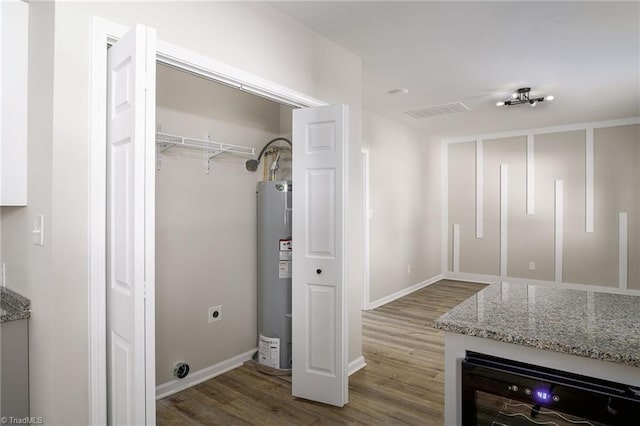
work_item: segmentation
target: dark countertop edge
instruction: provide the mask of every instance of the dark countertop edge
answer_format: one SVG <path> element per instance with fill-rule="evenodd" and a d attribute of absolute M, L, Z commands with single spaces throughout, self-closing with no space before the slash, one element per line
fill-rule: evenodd
<path fill-rule="evenodd" d="M 440 318 L 434 321 L 434 328 L 443 331 L 487 339 L 529 347 L 543 350 L 547 350 L 581 357 L 610 362 L 640 368 L 640 354 L 634 356 L 627 354 L 604 352 L 566 345 L 556 341 L 538 339 L 508 334 L 504 332 L 463 325 L 454 324 Z"/>

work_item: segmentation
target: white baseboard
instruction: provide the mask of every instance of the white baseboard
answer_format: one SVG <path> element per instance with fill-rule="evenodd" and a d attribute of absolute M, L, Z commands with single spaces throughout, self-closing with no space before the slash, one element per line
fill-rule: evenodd
<path fill-rule="evenodd" d="M 443 275 L 438 275 L 424 281 L 411 286 L 379 299 L 375 301 L 369 303 L 365 308 L 365 310 L 371 310 L 393 301 L 425 287 L 443 279 Z"/>
<path fill-rule="evenodd" d="M 365 357 L 364 359 L 363 355 L 348 363 L 348 375 L 350 376 L 366 366 Z"/>
<path fill-rule="evenodd" d="M 483 275 L 479 274 L 455 273 L 448 271 L 443 274 L 445 279 L 486 284 L 491 284 L 500 281 L 515 283 L 528 284 L 540 286 L 560 287 L 568 289 L 584 290 L 591 291 L 619 294 L 636 295 L 640 295 L 640 290 L 626 289 L 622 289 L 618 287 L 612 287 L 601 285 L 595 285 L 571 283 L 564 282 L 559 284 L 554 281 L 548 281 L 531 279 L 507 277 L 501 280 L 499 276 Z"/>
<path fill-rule="evenodd" d="M 500 279 L 498 276 L 478 274 L 464 273 L 457 273 L 449 271 L 443 273 L 443 278 L 446 279 L 467 282 L 483 284 L 491 284 L 496 282 Z"/>
<path fill-rule="evenodd" d="M 156 387 L 156 400 L 161 399 L 191 387 L 239 367 L 245 362 L 251 360 L 253 355 L 258 349 L 256 348 L 216 364 L 189 374 L 185 379 L 178 379 L 167 382 Z M 348 363 L 348 374 L 350 376 L 366 366 L 365 358 L 361 356 Z"/>
<path fill-rule="evenodd" d="M 241 366 L 245 362 L 251 360 L 253 355 L 258 349 L 254 348 L 246 352 L 213 365 L 191 373 L 184 379 L 171 380 L 156 387 L 156 399 L 160 399 L 168 396 L 203 382 Z"/>

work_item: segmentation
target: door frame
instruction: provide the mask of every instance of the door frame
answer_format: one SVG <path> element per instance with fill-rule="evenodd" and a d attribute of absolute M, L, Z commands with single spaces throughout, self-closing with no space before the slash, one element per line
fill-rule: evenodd
<path fill-rule="evenodd" d="M 106 165 L 107 69 L 107 46 L 116 42 L 128 31 L 128 27 L 94 16 L 91 20 L 91 48 L 89 176 L 89 295 L 89 415 L 91 424 L 107 424 L 106 315 Z M 293 107 L 316 107 L 329 104 L 268 80 L 167 42 L 157 40 L 157 62 Z M 148 319 L 155 319 L 155 311 L 146 313 Z M 148 356 L 155 357 L 155 347 L 147 351 Z M 153 290 L 147 296 L 154 297 Z M 146 374 L 155 374 L 154 370 Z"/>

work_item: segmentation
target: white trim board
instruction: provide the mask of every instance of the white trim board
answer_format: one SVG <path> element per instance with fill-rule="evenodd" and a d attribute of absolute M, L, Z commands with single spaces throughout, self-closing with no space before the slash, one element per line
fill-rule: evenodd
<path fill-rule="evenodd" d="M 370 297 L 370 221 L 373 213 L 370 207 L 370 151 L 366 148 L 361 148 L 362 182 L 362 229 L 363 235 L 362 242 L 363 246 L 362 259 L 362 304 L 361 309 L 364 310 L 368 309 Z"/>
<path fill-rule="evenodd" d="M 466 273 L 462 272 L 458 273 L 448 271 L 443 274 L 443 279 L 450 280 L 465 282 L 480 284 L 492 284 L 501 279 L 498 275 L 488 275 L 480 274 Z"/>
<path fill-rule="evenodd" d="M 533 285 L 540 286 L 547 286 L 557 288 L 582 290 L 607 293 L 618 294 L 633 295 L 640 296 L 640 290 L 630 289 L 621 289 L 618 287 L 572 283 L 549 281 L 512 277 L 502 278 L 496 275 L 491 275 L 467 273 L 457 273 L 446 272 L 443 276 L 444 279 L 468 282 L 482 284 L 491 284 L 502 281 L 507 282 Z"/>
<path fill-rule="evenodd" d="M 585 232 L 590 233 L 594 232 L 594 128 L 586 128 L 585 153 Z"/>
<path fill-rule="evenodd" d="M 527 215 L 533 215 L 535 212 L 535 138 L 533 134 L 528 134 L 527 137 L 526 148 L 527 152 L 526 157 L 526 211 Z"/>
<path fill-rule="evenodd" d="M 564 214 L 563 203 L 563 180 L 555 180 L 555 193 L 554 216 L 555 229 L 554 236 L 554 247 L 555 259 L 554 264 L 555 270 L 554 275 L 556 283 L 563 283 L 563 236 L 564 232 L 563 227 L 563 218 Z"/>
<path fill-rule="evenodd" d="M 372 310 L 391 302 L 425 287 L 443 279 L 443 275 L 437 275 L 433 277 L 421 282 L 404 289 L 398 291 L 389 295 L 372 302 L 370 302 L 368 310 Z"/>
<path fill-rule="evenodd" d="M 448 145 L 444 143 L 441 143 L 442 153 L 441 159 L 442 167 L 442 201 L 441 212 L 442 216 L 441 235 L 441 272 L 448 271 L 449 245 L 449 229 L 448 206 L 448 149 Z"/>
<path fill-rule="evenodd" d="M 453 250 L 452 267 L 452 271 L 458 273 L 456 272 L 460 272 L 460 224 L 454 224 L 453 227 L 452 252 Z"/>
<path fill-rule="evenodd" d="M 106 277 L 105 251 L 106 243 L 106 155 L 105 150 L 106 132 L 107 44 L 117 42 L 130 28 L 106 20 L 92 15 L 91 22 L 91 61 L 90 103 L 89 186 L 89 237 L 88 241 L 89 317 L 89 423 L 94 424 L 107 424 L 106 361 L 106 299 L 105 295 Z M 323 106 L 328 104 L 270 81 L 172 44 L 157 39 L 157 60 L 166 65 L 282 103 L 292 106 Z"/>
<path fill-rule="evenodd" d="M 475 172 L 476 186 L 475 188 L 476 192 L 475 196 L 476 232 L 476 239 L 483 239 L 483 204 L 484 200 L 483 185 L 484 170 L 483 163 L 483 141 L 480 139 L 475 141 Z"/>
<path fill-rule="evenodd" d="M 618 256 L 619 260 L 618 271 L 618 285 L 620 289 L 627 289 L 628 282 L 628 227 L 627 212 L 619 212 L 619 217 Z"/>
<path fill-rule="evenodd" d="M 364 356 L 361 356 L 348 363 L 348 375 L 350 376 L 367 366 Z"/>
<path fill-rule="evenodd" d="M 255 348 L 208 367 L 192 372 L 183 379 L 176 379 L 156 386 L 156 400 L 161 399 L 201 383 L 230 371 L 243 365 L 244 362 L 251 360 L 253 355 L 259 350 Z"/>
<path fill-rule="evenodd" d="M 503 278 L 507 276 L 508 254 L 508 164 L 501 164 L 500 167 L 500 274 Z"/>
<path fill-rule="evenodd" d="M 590 128 L 602 128 L 615 127 L 627 125 L 640 124 L 640 117 L 631 117 L 620 119 L 594 122 L 578 123 L 566 125 L 528 129 L 514 131 L 498 132 L 489 134 L 471 135 L 459 137 L 443 138 L 443 142 L 447 144 L 456 143 L 472 142 L 479 139 L 483 140 L 525 136 L 529 134 L 539 135 L 544 134 L 583 130 Z"/>

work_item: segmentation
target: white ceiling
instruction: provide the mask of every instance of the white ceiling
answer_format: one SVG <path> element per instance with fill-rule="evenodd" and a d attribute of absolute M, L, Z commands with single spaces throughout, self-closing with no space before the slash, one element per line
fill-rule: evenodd
<path fill-rule="evenodd" d="M 363 108 L 394 120 L 439 136 L 459 136 L 630 117 L 640 115 L 640 2 L 522 2 L 274 2 L 275 7 L 363 59 Z M 556 99 L 533 108 L 526 105 L 497 108 L 494 103 L 507 98 L 515 89 L 523 86 L 532 87 L 531 96 L 554 95 Z M 422 119 L 409 118 L 404 111 L 461 101 L 471 109 L 467 112 Z M 389 95 L 388 90 L 403 87 L 410 89 L 407 95 Z"/>

